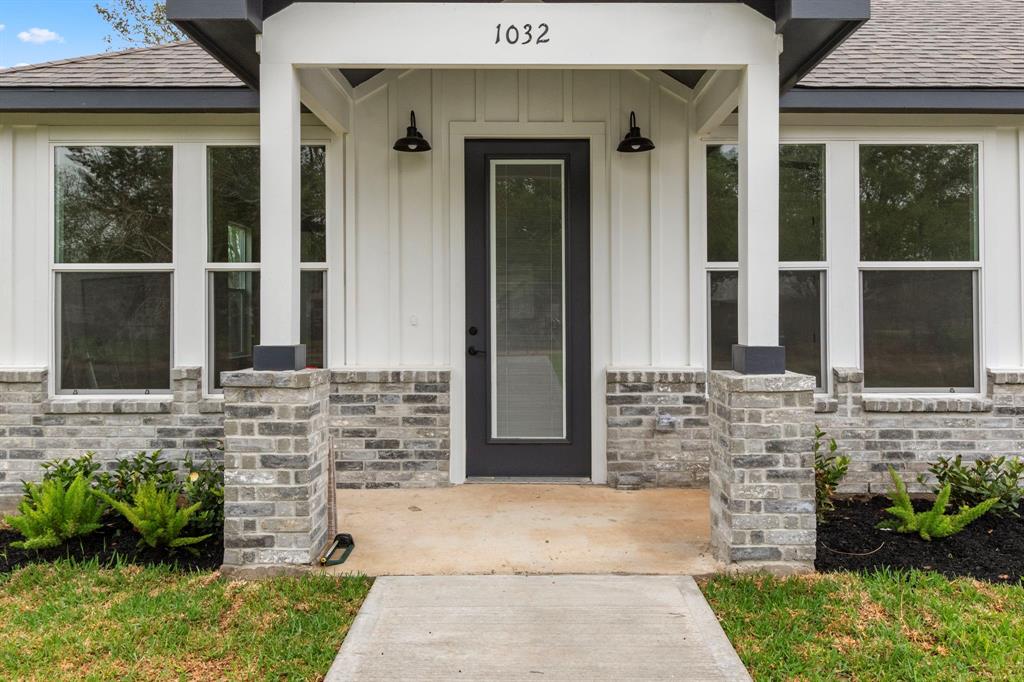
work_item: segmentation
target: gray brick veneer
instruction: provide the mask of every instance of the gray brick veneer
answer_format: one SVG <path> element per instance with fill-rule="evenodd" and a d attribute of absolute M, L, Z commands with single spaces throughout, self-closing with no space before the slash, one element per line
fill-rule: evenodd
<path fill-rule="evenodd" d="M 179 461 L 189 452 L 201 457 L 223 437 L 221 400 L 203 400 L 200 367 L 179 367 L 172 370 L 172 393 L 168 395 L 117 399 L 104 399 L 67 395 L 48 399 L 47 368 L 0 369 L 0 511 L 13 509 L 22 495 L 22 480 L 39 480 L 42 475 L 41 464 L 47 460 L 79 456 L 93 450 L 98 461 L 109 467 L 114 460 L 144 450 L 162 449 L 168 460 Z"/>
<path fill-rule="evenodd" d="M 637 370 L 609 369 L 606 374 L 608 484 L 615 487 L 623 476 L 645 487 L 703 487 L 707 485 L 710 442 L 705 395 L 707 374 L 700 369 L 660 370 L 647 369 Z M 665 416 L 672 418 L 671 427 L 664 430 L 657 429 L 658 418 Z"/>
<path fill-rule="evenodd" d="M 743 375 L 730 371 L 712 371 L 709 386 L 709 418 L 712 445 L 710 475 L 711 541 L 715 556 L 733 570 L 769 570 L 779 572 L 813 570 L 816 536 L 813 456 L 814 416 L 814 377 L 790 373 L 783 375 Z"/>
<path fill-rule="evenodd" d="M 450 370 L 361 370 L 332 371 L 330 403 L 330 432 L 333 438 L 336 487 L 341 488 L 379 488 L 434 487 L 448 484 L 450 452 Z"/>
<path fill-rule="evenodd" d="M 328 528 L 330 449 L 327 430 L 328 397 L 330 372 L 326 370 L 277 371 L 245 371 L 222 373 L 224 392 L 225 472 L 225 566 L 249 568 L 278 565 L 307 565 L 313 563 L 327 542 Z"/>
<path fill-rule="evenodd" d="M 928 486 L 917 483 L 917 474 L 925 474 L 929 464 L 939 457 L 961 454 L 969 461 L 1003 455 L 1020 456 L 1024 449 L 1024 370 L 988 370 L 987 375 L 987 395 L 979 397 L 940 393 L 933 396 L 904 397 L 865 393 L 863 371 L 851 368 L 834 368 L 833 373 L 833 394 L 830 405 L 819 404 L 816 419 L 820 426 L 837 440 L 840 451 L 852 457 L 848 475 L 837 491 L 843 493 L 882 493 L 892 487 L 887 471 L 890 465 L 900 472 L 912 491 L 921 491 Z"/>

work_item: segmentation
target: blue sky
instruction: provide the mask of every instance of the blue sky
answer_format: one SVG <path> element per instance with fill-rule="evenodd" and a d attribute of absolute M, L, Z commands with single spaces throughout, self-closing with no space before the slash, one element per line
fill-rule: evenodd
<path fill-rule="evenodd" d="M 107 25 L 94 10 L 95 0 L 0 0 L 0 66 L 9 67 L 25 63 L 35 63 L 54 60 L 106 51 L 109 47 L 102 38 L 110 32 Z M 113 47 L 125 47 L 119 43 Z"/>

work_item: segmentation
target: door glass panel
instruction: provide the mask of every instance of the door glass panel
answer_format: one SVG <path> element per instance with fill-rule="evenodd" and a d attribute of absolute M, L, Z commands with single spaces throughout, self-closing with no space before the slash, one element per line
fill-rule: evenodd
<path fill-rule="evenodd" d="M 566 437 L 566 379 L 564 251 L 564 162 L 560 160 L 515 160 L 491 161 L 490 224 L 490 279 L 491 437 L 498 439 L 561 439 Z"/>

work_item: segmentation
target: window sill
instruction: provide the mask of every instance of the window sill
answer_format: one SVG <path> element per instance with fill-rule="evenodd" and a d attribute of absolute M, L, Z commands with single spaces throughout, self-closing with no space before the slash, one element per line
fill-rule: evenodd
<path fill-rule="evenodd" d="M 993 400 L 977 395 L 961 395 L 921 396 L 865 394 L 863 398 L 863 411 L 868 412 L 909 413 L 971 413 L 990 412 L 993 408 Z"/>
<path fill-rule="evenodd" d="M 157 397 L 106 398 L 74 397 L 56 397 L 44 402 L 42 407 L 47 414 L 170 414 L 172 409 L 172 395 L 162 395 Z"/>

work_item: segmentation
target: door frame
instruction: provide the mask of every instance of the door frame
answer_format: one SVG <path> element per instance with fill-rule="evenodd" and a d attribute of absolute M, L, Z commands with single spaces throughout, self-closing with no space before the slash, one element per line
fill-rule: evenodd
<path fill-rule="evenodd" d="M 611 291 L 610 250 L 611 240 L 610 217 L 612 209 L 611 187 L 608 140 L 605 123 L 586 123 L 452 122 L 446 130 L 437 131 L 448 140 L 439 139 L 435 149 L 448 149 L 448 195 L 447 209 L 449 218 L 448 247 L 450 289 L 448 299 L 450 308 L 449 353 L 451 370 L 450 481 L 456 484 L 466 482 L 466 368 L 465 335 L 466 314 L 465 247 L 465 142 L 469 139 L 579 139 L 588 141 L 590 150 L 590 267 L 591 319 L 590 325 L 591 375 L 591 482 L 597 484 L 607 483 L 605 375 L 611 356 Z"/>
<path fill-rule="evenodd" d="M 564 435 L 559 438 L 502 438 L 492 433 L 492 415 L 496 377 L 493 372 L 497 358 L 486 356 L 466 365 L 466 423 L 467 445 L 472 441 L 473 449 L 467 450 L 467 474 L 479 477 L 568 477 L 589 479 L 590 475 L 590 319 L 589 267 L 590 189 L 589 140 L 579 139 L 493 139 L 466 140 L 467 160 L 466 211 L 474 216 L 467 232 L 467 281 L 474 285 L 467 289 L 466 309 L 472 323 L 487 329 L 482 337 L 465 336 L 466 345 L 484 345 L 489 353 L 495 352 L 495 276 L 493 259 L 495 234 L 494 173 L 496 163 L 553 163 L 561 170 L 562 224 L 562 344 L 566 353 L 564 365 Z M 478 219 L 486 229 L 476 230 Z"/>

